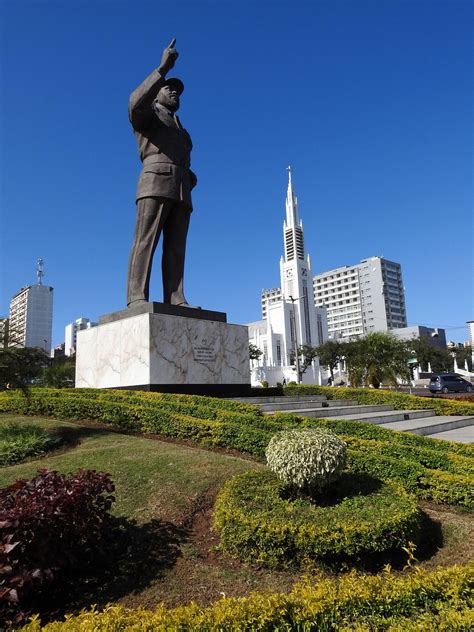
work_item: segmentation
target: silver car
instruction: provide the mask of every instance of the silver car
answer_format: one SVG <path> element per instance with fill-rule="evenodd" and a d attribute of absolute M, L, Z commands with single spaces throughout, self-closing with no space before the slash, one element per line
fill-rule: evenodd
<path fill-rule="evenodd" d="M 473 388 L 471 383 L 458 375 L 454 374 L 439 374 L 432 376 L 428 387 L 431 393 L 448 393 L 449 391 L 458 392 L 465 392 L 469 393 L 472 392 Z"/>

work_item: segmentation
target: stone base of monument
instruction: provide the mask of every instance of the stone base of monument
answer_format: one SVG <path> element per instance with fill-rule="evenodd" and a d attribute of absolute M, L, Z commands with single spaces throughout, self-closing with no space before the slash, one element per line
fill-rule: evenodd
<path fill-rule="evenodd" d="M 223 396 L 243 396 L 250 393 L 250 377 L 247 326 L 227 324 L 225 313 L 174 306 L 158 303 L 145 303 L 135 307 L 101 317 L 98 326 L 78 332 L 76 351 L 76 387 L 128 389 Z"/>

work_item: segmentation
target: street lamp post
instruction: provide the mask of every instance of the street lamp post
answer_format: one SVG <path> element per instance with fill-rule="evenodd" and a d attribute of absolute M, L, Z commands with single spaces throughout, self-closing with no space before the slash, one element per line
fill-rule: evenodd
<path fill-rule="evenodd" d="M 296 299 L 292 296 L 289 296 L 290 301 L 292 302 L 293 308 L 293 313 L 294 331 L 295 337 L 294 335 L 295 348 L 294 353 L 295 351 L 295 362 L 297 379 L 297 383 L 300 384 L 300 369 L 298 349 L 297 332 L 297 328 L 295 308 L 295 303 Z"/>

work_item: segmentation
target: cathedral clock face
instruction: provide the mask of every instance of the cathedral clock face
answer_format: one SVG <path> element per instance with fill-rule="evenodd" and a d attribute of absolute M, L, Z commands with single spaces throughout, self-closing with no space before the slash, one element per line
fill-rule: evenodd
<path fill-rule="evenodd" d="M 304 269 L 302 271 L 302 277 L 307 277 L 307 271 L 308 270 Z"/>
<path fill-rule="evenodd" d="M 286 273 L 286 278 L 289 279 L 293 277 L 293 270 L 289 269 L 287 269 L 285 275 Z"/>

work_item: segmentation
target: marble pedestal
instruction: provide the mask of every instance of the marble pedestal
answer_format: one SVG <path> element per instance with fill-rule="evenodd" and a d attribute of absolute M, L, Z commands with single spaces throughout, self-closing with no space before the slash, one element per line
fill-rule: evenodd
<path fill-rule="evenodd" d="M 90 329 L 79 331 L 77 335 L 76 366 L 76 387 L 137 389 L 170 392 L 233 396 L 247 394 L 250 389 L 250 377 L 247 326 L 227 324 L 225 314 L 185 308 L 173 308 L 156 303 L 148 303 L 133 311 L 127 310 L 102 317 L 99 325 Z"/>

